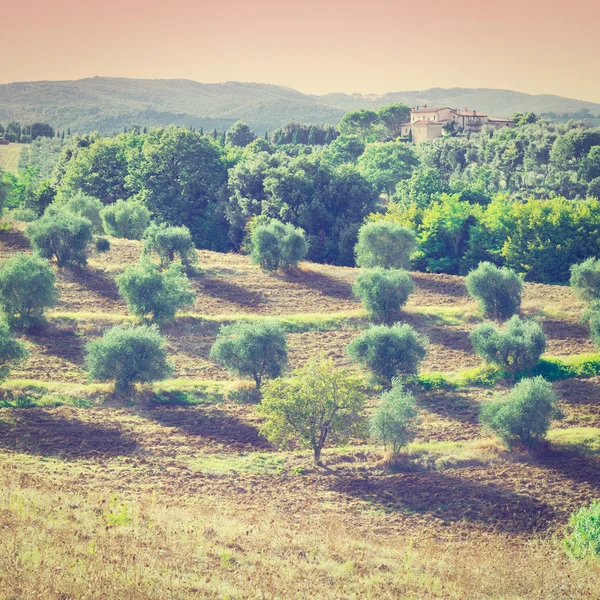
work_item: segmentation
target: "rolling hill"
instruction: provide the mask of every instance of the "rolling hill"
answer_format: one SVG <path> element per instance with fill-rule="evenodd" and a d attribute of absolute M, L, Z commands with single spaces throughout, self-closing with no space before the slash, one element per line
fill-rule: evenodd
<path fill-rule="evenodd" d="M 18 120 L 23 122 L 44 121 L 59 129 L 69 128 L 78 132 L 97 130 L 104 133 L 114 132 L 136 125 L 156 126 L 174 124 L 223 130 L 237 120 L 243 120 L 259 133 L 275 128 L 289 121 L 336 124 L 345 112 L 360 108 L 376 108 L 394 102 L 402 102 L 412 106 L 427 104 L 474 108 L 504 117 L 520 111 L 571 113 L 586 109 L 593 114 L 600 114 L 600 104 L 550 95 L 532 95 L 509 90 L 453 88 L 449 89 L 435 88 L 423 91 L 394 92 L 381 95 L 344 94 L 308 95 L 290 88 L 268 84 L 233 82 L 210 84 L 186 80 L 155 80 L 95 77 L 72 81 L 49 81 L 23 82 L 0 85 L 0 122 Z"/>

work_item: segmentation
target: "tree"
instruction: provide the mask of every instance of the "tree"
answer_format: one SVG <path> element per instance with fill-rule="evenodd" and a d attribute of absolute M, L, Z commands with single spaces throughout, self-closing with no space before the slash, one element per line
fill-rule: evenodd
<path fill-rule="evenodd" d="M 401 136 L 401 126 L 409 122 L 411 114 L 411 108 L 403 104 L 390 104 L 379 109 L 377 112 L 379 122 L 384 126 L 388 137 L 395 139 Z"/>
<path fill-rule="evenodd" d="M 372 439 L 383 444 L 386 451 L 390 447 L 392 457 L 397 456 L 403 446 L 414 438 L 418 412 L 413 394 L 404 390 L 400 381 L 395 378 L 392 382 L 392 388 L 380 396 L 380 401 L 370 420 L 370 431 Z"/>
<path fill-rule="evenodd" d="M 167 362 L 166 340 L 159 332 L 156 325 L 147 326 L 127 327 L 116 326 L 106 331 L 100 339 L 88 343 L 86 347 L 86 364 L 89 378 L 94 381 L 115 381 L 115 393 L 125 395 L 130 394 L 135 383 L 148 383 L 162 380 L 170 376 L 173 370 L 172 366 Z"/>
<path fill-rule="evenodd" d="M 571 266 L 571 271 L 570 284 L 578 297 L 585 301 L 596 301 L 600 300 L 600 259 L 593 258 L 590 258 L 580 263 Z"/>
<path fill-rule="evenodd" d="M 377 127 L 379 123 L 379 116 L 375 111 L 360 109 L 345 114 L 340 121 L 338 128 L 341 135 L 357 135 L 366 141 L 370 141 L 379 137 L 379 128 Z"/>
<path fill-rule="evenodd" d="M 286 339 L 282 329 L 278 323 L 269 321 L 248 323 L 240 322 L 222 327 L 217 338 L 210 351 L 210 358 L 221 365 L 231 373 L 244 377 L 252 377 L 256 385 L 256 390 L 260 392 L 262 382 L 266 377 L 275 378 L 281 375 L 287 364 L 287 350 Z"/>
<path fill-rule="evenodd" d="M 286 270 L 297 267 L 298 263 L 306 257 L 308 246 L 303 232 L 300 228 L 296 228 L 289 223 L 283 223 L 273 219 L 268 224 L 255 226 L 252 231 L 250 241 L 252 262 L 271 272 L 279 269 Z"/>
<path fill-rule="evenodd" d="M 427 338 L 420 338 L 416 331 L 408 324 L 396 324 L 390 327 L 382 325 L 371 327 L 354 338 L 347 347 L 347 352 L 350 359 L 369 369 L 379 380 L 389 384 L 396 376 L 417 374 L 420 363 L 426 355 Z"/>
<path fill-rule="evenodd" d="M 505 267 L 500 268 L 488 262 L 481 262 L 477 268 L 469 273 L 465 281 L 469 294 L 478 301 L 480 309 L 487 317 L 498 319 L 507 319 L 520 311 L 521 299 L 523 286 L 521 278 L 513 271 Z"/>
<path fill-rule="evenodd" d="M 226 143 L 241 147 L 245 147 L 255 140 L 256 136 L 247 124 L 241 121 L 237 121 L 226 131 Z"/>
<path fill-rule="evenodd" d="M 286 447 L 295 442 L 301 446 L 312 449 L 315 462 L 320 465 L 322 451 L 326 443 L 341 443 L 351 436 L 362 432 L 363 414 L 366 402 L 366 398 L 361 389 L 360 381 L 345 369 L 335 368 L 331 360 L 317 357 L 311 360 L 302 368 L 295 370 L 291 378 L 271 381 L 265 387 L 262 402 L 257 411 L 265 419 L 260 431 L 267 439 L 279 447 Z"/>
<path fill-rule="evenodd" d="M 392 321 L 394 316 L 406 303 L 410 294 L 414 291 L 414 283 L 409 273 L 405 270 L 376 268 L 372 270 L 362 270 L 357 278 L 353 287 L 354 294 L 361 299 L 362 303 L 370 317 L 388 323 Z"/>
<path fill-rule="evenodd" d="M 146 229 L 143 239 L 143 255 L 155 254 L 159 256 L 161 266 L 166 266 L 178 257 L 184 267 L 189 268 L 193 266 L 197 263 L 197 255 L 189 229 L 186 226 L 176 227 L 161 223 L 160 225 L 152 224 Z"/>
<path fill-rule="evenodd" d="M 368 268 L 382 267 L 387 269 L 391 268 L 404 269 L 410 267 L 410 257 L 416 247 L 416 237 L 413 231 L 399 224 L 389 221 L 377 221 L 364 224 L 359 230 L 358 241 L 355 248 L 356 264 L 361 267 Z"/>
<path fill-rule="evenodd" d="M 102 219 L 100 214 L 104 207 L 104 205 L 99 199 L 86 195 L 81 192 L 77 192 L 74 196 L 69 199 L 66 203 L 57 205 L 56 208 L 60 210 L 61 207 L 79 216 L 88 219 L 92 224 L 94 234 L 104 234 L 104 229 Z"/>
<path fill-rule="evenodd" d="M 361 156 L 365 149 L 366 145 L 364 141 L 360 136 L 354 135 L 340 135 L 325 149 L 324 154 L 325 158 L 332 164 L 338 166 L 347 163 L 355 163 L 357 159 Z"/>
<path fill-rule="evenodd" d="M 581 180 L 589 183 L 600 176 L 600 145 L 592 147 L 585 158 L 581 160 L 578 166 L 578 175 Z"/>
<path fill-rule="evenodd" d="M 59 294 L 55 287 L 56 277 L 48 262 L 41 258 L 22 254 L 18 254 L 6 260 L 0 269 L 0 306 L 10 325 L 32 329 L 44 323 L 44 310 L 53 307 L 58 300 Z"/>
<path fill-rule="evenodd" d="M 59 268 L 70 265 L 85 266 L 87 262 L 87 250 L 93 240 L 92 223 L 87 219 L 65 210 L 47 210 L 44 216 L 29 225 L 25 232 L 37 254 L 43 258 L 49 259 L 55 258 Z"/>
<path fill-rule="evenodd" d="M 544 352 L 546 344 L 546 338 L 540 325 L 535 320 L 525 320 L 516 315 L 508 320 L 502 329 L 490 323 L 484 323 L 477 326 L 471 331 L 470 337 L 474 352 L 489 363 L 497 365 L 511 373 L 521 373 L 529 371 L 537 366 L 540 357 Z"/>
<path fill-rule="evenodd" d="M 160 271 L 156 265 L 149 263 L 143 263 L 126 268 L 116 279 L 119 293 L 126 301 L 130 312 L 143 319 L 150 315 L 155 323 L 164 324 L 173 320 L 177 310 L 193 305 L 195 297 L 189 281 L 180 264 L 173 263 L 165 271 Z"/>
<path fill-rule="evenodd" d="M 553 420 L 562 418 L 562 412 L 555 406 L 557 398 L 550 384 L 541 377 L 523 379 L 517 383 L 509 394 L 502 396 L 498 396 L 482 405 L 480 420 L 485 427 L 496 433 L 510 450 L 517 442 L 529 447 L 537 445 L 545 436 Z"/>
<path fill-rule="evenodd" d="M 100 214 L 102 219 L 104 229 L 108 235 L 119 238 L 134 239 L 141 239 L 143 235 L 150 223 L 150 212 L 146 206 L 140 202 L 132 200 L 119 200 L 115 203 L 104 207 Z"/>
<path fill-rule="evenodd" d="M 570 516 L 568 525 L 569 531 L 563 542 L 566 551 L 569 556 L 575 559 L 597 560 L 600 556 L 600 501 L 595 501 L 588 507 L 583 507 L 578 511 Z"/>
<path fill-rule="evenodd" d="M 19 364 L 28 358 L 29 353 L 26 347 L 22 342 L 12 339 L 10 335 L 10 331 L 8 325 L 4 323 L 0 323 L 0 382 L 7 378 L 12 366 Z"/>

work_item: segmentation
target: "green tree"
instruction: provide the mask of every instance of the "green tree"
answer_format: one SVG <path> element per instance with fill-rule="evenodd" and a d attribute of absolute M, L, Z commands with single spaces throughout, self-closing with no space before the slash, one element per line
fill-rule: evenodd
<path fill-rule="evenodd" d="M 593 258 L 590 258 L 580 263 L 571 266 L 571 271 L 570 284 L 578 297 L 585 301 L 596 301 L 600 300 L 600 259 Z"/>
<path fill-rule="evenodd" d="M 88 219 L 92 224 L 94 234 L 104 234 L 104 229 L 102 219 L 100 214 L 104 207 L 104 205 L 99 199 L 86 195 L 81 192 L 77 192 L 68 201 L 63 204 L 59 204 L 55 207 L 59 210 L 63 208 L 79 216 Z"/>
<path fill-rule="evenodd" d="M 141 239 L 149 225 L 151 213 L 143 203 L 133 200 L 119 200 L 115 203 L 104 207 L 100 214 L 103 224 L 104 229 L 108 235 L 119 238 L 134 239 Z"/>
<path fill-rule="evenodd" d="M 276 220 L 271 220 L 268 224 L 258 225 L 253 228 L 250 241 L 252 262 L 271 272 L 278 269 L 287 270 L 297 267 L 298 263 L 306 257 L 308 247 L 303 231 L 288 223 L 282 223 Z"/>
<path fill-rule="evenodd" d="M 26 347 L 22 342 L 12 339 L 8 325 L 4 323 L 0 323 L 0 381 L 6 379 L 10 373 L 11 367 L 20 363 L 28 358 L 29 353 Z"/>
<path fill-rule="evenodd" d="M 237 121 L 226 131 L 226 143 L 241 147 L 246 147 L 256 139 L 256 135 L 247 124 L 241 121 Z"/>
<path fill-rule="evenodd" d="M 375 111 L 360 109 L 345 114 L 342 118 L 338 126 L 339 134 L 346 135 L 357 135 L 366 141 L 371 141 L 378 138 L 380 133 L 379 122 L 379 116 Z"/>
<path fill-rule="evenodd" d="M 146 229 L 143 239 L 143 255 L 149 255 L 154 254 L 158 255 L 161 265 L 165 266 L 179 258 L 184 267 L 189 268 L 194 266 L 197 262 L 197 255 L 189 229 L 186 226 L 176 227 L 163 224 L 152 224 Z"/>
<path fill-rule="evenodd" d="M 384 126 L 388 137 L 395 139 L 401 136 L 401 126 L 409 122 L 411 114 L 411 108 L 403 104 L 390 104 L 379 109 L 377 112 L 379 122 Z"/>
<path fill-rule="evenodd" d="M 10 325 L 28 329 L 32 329 L 44 323 L 44 310 L 53 307 L 58 300 L 59 294 L 55 287 L 56 277 L 48 262 L 41 258 L 19 253 L 5 261 L 0 269 L 0 307 Z"/>
<path fill-rule="evenodd" d="M 240 322 L 222 327 L 216 340 L 211 349 L 210 354 L 211 359 L 220 364 L 231 373 L 243 377 L 252 377 L 256 385 L 256 390 L 260 392 L 262 382 L 266 377 L 275 378 L 281 375 L 287 364 L 287 350 L 286 339 L 282 329 L 278 323 L 269 321 L 248 323 Z"/>
<path fill-rule="evenodd" d="M 600 501 L 595 501 L 588 507 L 582 507 L 575 513 L 571 515 L 568 525 L 568 534 L 563 541 L 565 549 L 568 555 L 575 559 L 579 559 L 596 560 L 600 558 Z"/>
<path fill-rule="evenodd" d="M 324 152 L 324 157 L 332 164 L 338 166 L 347 163 L 353 164 L 361 156 L 365 149 L 366 145 L 364 141 L 360 136 L 354 135 L 340 135 L 333 141 L 329 145 Z"/>
<path fill-rule="evenodd" d="M 326 443 L 341 443 L 351 436 L 362 432 L 366 399 L 362 391 L 360 381 L 346 370 L 335 368 L 331 360 L 318 357 L 312 359 L 303 368 L 296 370 L 290 378 L 271 381 L 265 387 L 263 399 L 258 411 L 264 419 L 261 432 L 266 438 L 278 447 L 286 447 L 296 443 L 303 447 L 312 449 L 315 462 L 320 465 L 322 451 Z"/>
<path fill-rule="evenodd" d="M 414 232 L 393 221 L 369 221 L 360 228 L 358 236 L 358 241 L 355 248 L 356 264 L 361 267 L 368 268 L 381 267 L 387 269 L 404 269 L 410 267 L 410 257 L 416 247 Z"/>
<path fill-rule="evenodd" d="M 507 319 L 520 311 L 521 299 L 523 286 L 521 278 L 512 270 L 504 267 L 500 268 L 488 262 L 481 262 L 477 268 L 469 273 L 465 281 L 467 289 L 470 295 L 477 300 L 481 311 L 488 317 L 498 319 Z"/>
<path fill-rule="evenodd" d="M 115 393 L 128 396 L 136 383 L 148 383 L 165 379 L 171 375 L 173 370 L 167 359 L 166 340 L 155 325 L 150 326 L 126 327 L 116 326 L 106 331 L 102 337 L 87 344 L 86 349 L 86 364 L 89 378 L 94 381 L 115 381 Z"/>

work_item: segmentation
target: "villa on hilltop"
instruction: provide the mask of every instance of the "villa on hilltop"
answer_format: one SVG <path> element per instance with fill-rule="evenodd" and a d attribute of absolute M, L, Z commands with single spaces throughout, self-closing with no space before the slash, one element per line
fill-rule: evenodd
<path fill-rule="evenodd" d="M 453 122 L 459 128 L 465 131 L 474 132 L 481 131 L 482 127 L 486 125 L 500 129 L 504 127 L 510 127 L 514 125 L 514 121 L 510 119 L 491 116 L 474 110 L 470 112 L 467 108 L 463 110 L 447 107 L 431 108 L 424 106 L 411 110 L 411 122 L 402 125 L 401 137 L 412 137 L 413 142 L 417 144 L 433 140 L 442 136 L 444 131 L 444 127 Z"/>

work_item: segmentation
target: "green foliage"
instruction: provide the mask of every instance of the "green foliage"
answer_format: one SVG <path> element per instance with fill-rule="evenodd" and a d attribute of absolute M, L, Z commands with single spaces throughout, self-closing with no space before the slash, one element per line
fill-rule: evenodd
<path fill-rule="evenodd" d="M 104 207 L 100 213 L 102 220 L 104 229 L 107 234 L 117 238 L 136 239 L 141 239 L 145 231 L 149 227 L 151 214 L 146 206 L 140 202 L 132 200 L 119 200 L 115 203 Z"/>
<path fill-rule="evenodd" d="M 410 257 L 415 248 L 415 234 L 409 229 L 397 223 L 386 221 L 375 221 L 364 224 L 359 230 L 358 241 L 355 248 L 356 264 L 361 267 L 370 268 L 381 267 L 387 269 L 407 269 L 410 265 Z"/>
<path fill-rule="evenodd" d="M 380 396 L 380 402 L 370 420 L 370 432 L 373 439 L 383 444 L 386 451 L 390 447 L 392 457 L 397 456 L 402 448 L 415 437 L 415 429 L 418 413 L 414 397 L 411 393 L 404 390 L 400 381 L 393 380 L 391 389 Z"/>
<path fill-rule="evenodd" d="M 37 254 L 42 257 L 48 259 L 55 258 L 59 267 L 72 265 L 85 266 L 87 262 L 87 252 L 89 245 L 93 242 L 92 224 L 89 220 L 65 210 L 56 211 L 52 210 L 46 212 L 44 216 L 29 225 L 25 232 Z"/>
<path fill-rule="evenodd" d="M 6 260 L 0 269 L 0 307 L 5 315 L 9 324 L 27 329 L 33 329 L 44 322 L 44 310 L 55 305 L 58 300 L 59 294 L 55 287 L 56 277 L 48 262 L 41 258 L 22 254 L 18 254 Z"/>
<path fill-rule="evenodd" d="M 546 345 L 546 338 L 540 325 L 534 320 L 525 320 L 516 315 L 507 321 L 504 327 L 500 328 L 491 323 L 484 323 L 477 326 L 472 330 L 470 337 L 474 352 L 489 363 L 497 365 L 509 373 L 523 373 L 534 369 L 537 365 Z"/>
<path fill-rule="evenodd" d="M 279 269 L 286 270 L 297 267 L 298 263 L 306 257 L 308 247 L 304 233 L 301 229 L 295 227 L 289 223 L 282 223 L 273 219 L 267 224 L 254 227 L 251 234 L 250 244 L 251 248 L 251 258 L 254 263 L 269 271 L 274 271 Z"/>
<path fill-rule="evenodd" d="M 500 268 L 488 262 L 481 262 L 477 268 L 469 273 L 465 281 L 468 292 L 473 298 L 477 300 L 481 311 L 488 317 L 496 319 L 506 319 L 519 312 L 523 285 L 520 277 L 512 270 L 504 267 Z"/>
<path fill-rule="evenodd" d="M 403 104 L 391 104 L 382 107 L 377 111 L 378 119 L 385 131 L 386 137 L 393 139 L 400 137 L 401 133 L 401 126 L 409 122 L 410 122 L 411 108 Z"/>
<path fill-rule="evenodd" d="M 313 450 L 315 463 L 320 463 L 322 450 L 327 442 L 336 444 L 343 442 L 353 435 L 361 433 L 364 420 L 363 412 L 366 404 L 366 398 L 362 391 L 360 381 L 346 370 L 335 368 L 331 359 L 317 357 L 309 361 L 303 368 L 296 370 L 289 379 L 276 379 L 265 386 L 262 402 L 257 411 L 265 419 L 260 431 L 266 438 L 278 447 L 287 447 L 295 443 Z"/>
<path fill-rule="evenodd" d="M 30 208 L 25 208 L 19 207 L 5 212 L 4 215 L 7 219 L 9 219 L 21 222 L 32 222 L 38 219 L 38 215 L 34 210 Z"/>
<path fill-rule="evenodd" d="M 414 283 L 409 273 L 405 270 L 376 268 L 372 270 L 362 270 L 355 282 L 353 289 L 356 296 L 360 298 L 368 314 L 372 318 L 385 322 L 391 322 L 394 316 L 406 303 L 410 294 L 414 291 Z"/>
<path fill-rule="evenodd" d="M 593 258 L 590 258 L 578 264 L 572 265 L 570 271 L 571 271 L 570 284 L 579 298 L 586 301 L 593 301 L 600 300 L 600 259 Z"/>
<path fill-rule="evenodd" d="M 408 324 L 396 324 L 390 327 L 382 325 L 371 327 L 354 338 L 347 347 L 348 356 L 354 361 L 369 369 L 379 380 L 389 383 L 396 376 L 417 374 L 420 362 L 425 358 L 427 339 L 419 337 L 416 331 Z"/>
<path fill-rule="evenodd" d="M 231 373 L 244 377 L 253 377 L 258 391 L 265 377 L 275 378 L 281 375 L 287 364 L 287 350 L 286 339 L 282 329 L 278 323 L 270 321 L 248 323 L 240 322 L 222 327 L 216 340 L 211 349 L 210 354 L 211 359 L 219 363 Z"/>
<path fill-rule="evenodd" d="M 189 229 L 184 226 L 178 227 L 170 226 L 164 223 L 158 225 L 153 223 L 146 229 L 143 239 L 143 254 L 146 255 L 154 254 L 158 255 L 161 265 L 164 266 L 172 262 L 178 258 L 186 268 L 193 267 L 197 262 L 197 256 L 194 244 Z"/>
<path fill-rule="evenodd" d="M 568 555 L 574 559 L 595 560 L 600 559 L 600 501 L 595 501 L 588 507 L 583 507 L 571 515 L 568 525 L 568 533 L 563 541 L 565 549 Z"/>
<path fill-rule="evenodd" d="M 12 339 L 10 335 L 10 331 L 8 325 L 0 322 L 0 381 L 3 381 L 10 373 L 11 366 L 21 363 L 28 358 L 29 353 L 26 347 L 22 342 Z"/>
<path fill-rule="evenodd" d="M 241 147 L 246 147 L 256 139 L 256 136 L 247 124 L 241 121 L 237 121 L 227 130 L 225 139 L 228 144 Z"/>
<path fill-rule="evenodd" d="M 539 443 L 545 436 L 553 420 L 562 418 L 562 413 L 555 405 L 557 398 L 550 383 L 539 376 L 523 379 L 517 383 L 509 394 L 497 397 L 483 404 L 480 415 L 481 422 L 487 428 L 491 430 L 510 448 L 517 443 L 530 447 Z"/>
<path fill-rule="evenodd" d="M 355 163 L 357 159 L 361 156 L 365 149 L 366 145 L 363 139 L 356 135 L 340 135 L 324 150 L 324 155 L 329 162 L 335 165 L 339 165 L 347 163 Z"/>
<path fill-rule="evenodd" d="M 104 229 L 102 220 L 100 213 L 105 205 L 98 199 L 78 192 L 65 203 L 60 205 L 56 208 L 63 208 L 75 214 L 88 219 L 92 224 L 94 234 L 104 234 Z"/>
<path fill-rule="evenodd" d="M 345 114 L 340 121 L 338 128 L 341 135 L 354 135 L 358 136 L 365 141 L 373 141 L 378 138 L 380 133 L 379 122 L 379 116 L 375 111 L 360 109 Z"/>
<path fill-rule="evenodd" d="M 140 318 L 145 319 L 150 315 L 155 323 L 164 324 L 173 320 L 177 310 L 193 305 L 195 295 L 181 265 L 176 263 L 171 264 L 166 270 L 162 271 L 156 265 L 149 263 L 142 263 L 129 267 L 115 279 L 121 296 L 126 300 L 129 311 Z"/>
<path fill-rule="evenodd" d="M 170 376 L 173 370 L 167 360 L 166 341 L 160 334 L 156 325 L 149 326 L 127 327 L 116 326 L 106 331 L 102 338 L 88 343 L 86 349 L 86 365 L 90 379 L 96 381 L 115 381 L 115 393 L 126 395 L 130 394 L 135 383 L 146 383 L 163 380 Z"/>
<path fill-rule="evenodd" d="M 95 241 L 95 246 L 96 252 L 101 253 L 105 253 L 109 251 L 111 247 L 110 241 L 107 238 L 103 237 L 97 237 Z"/>

